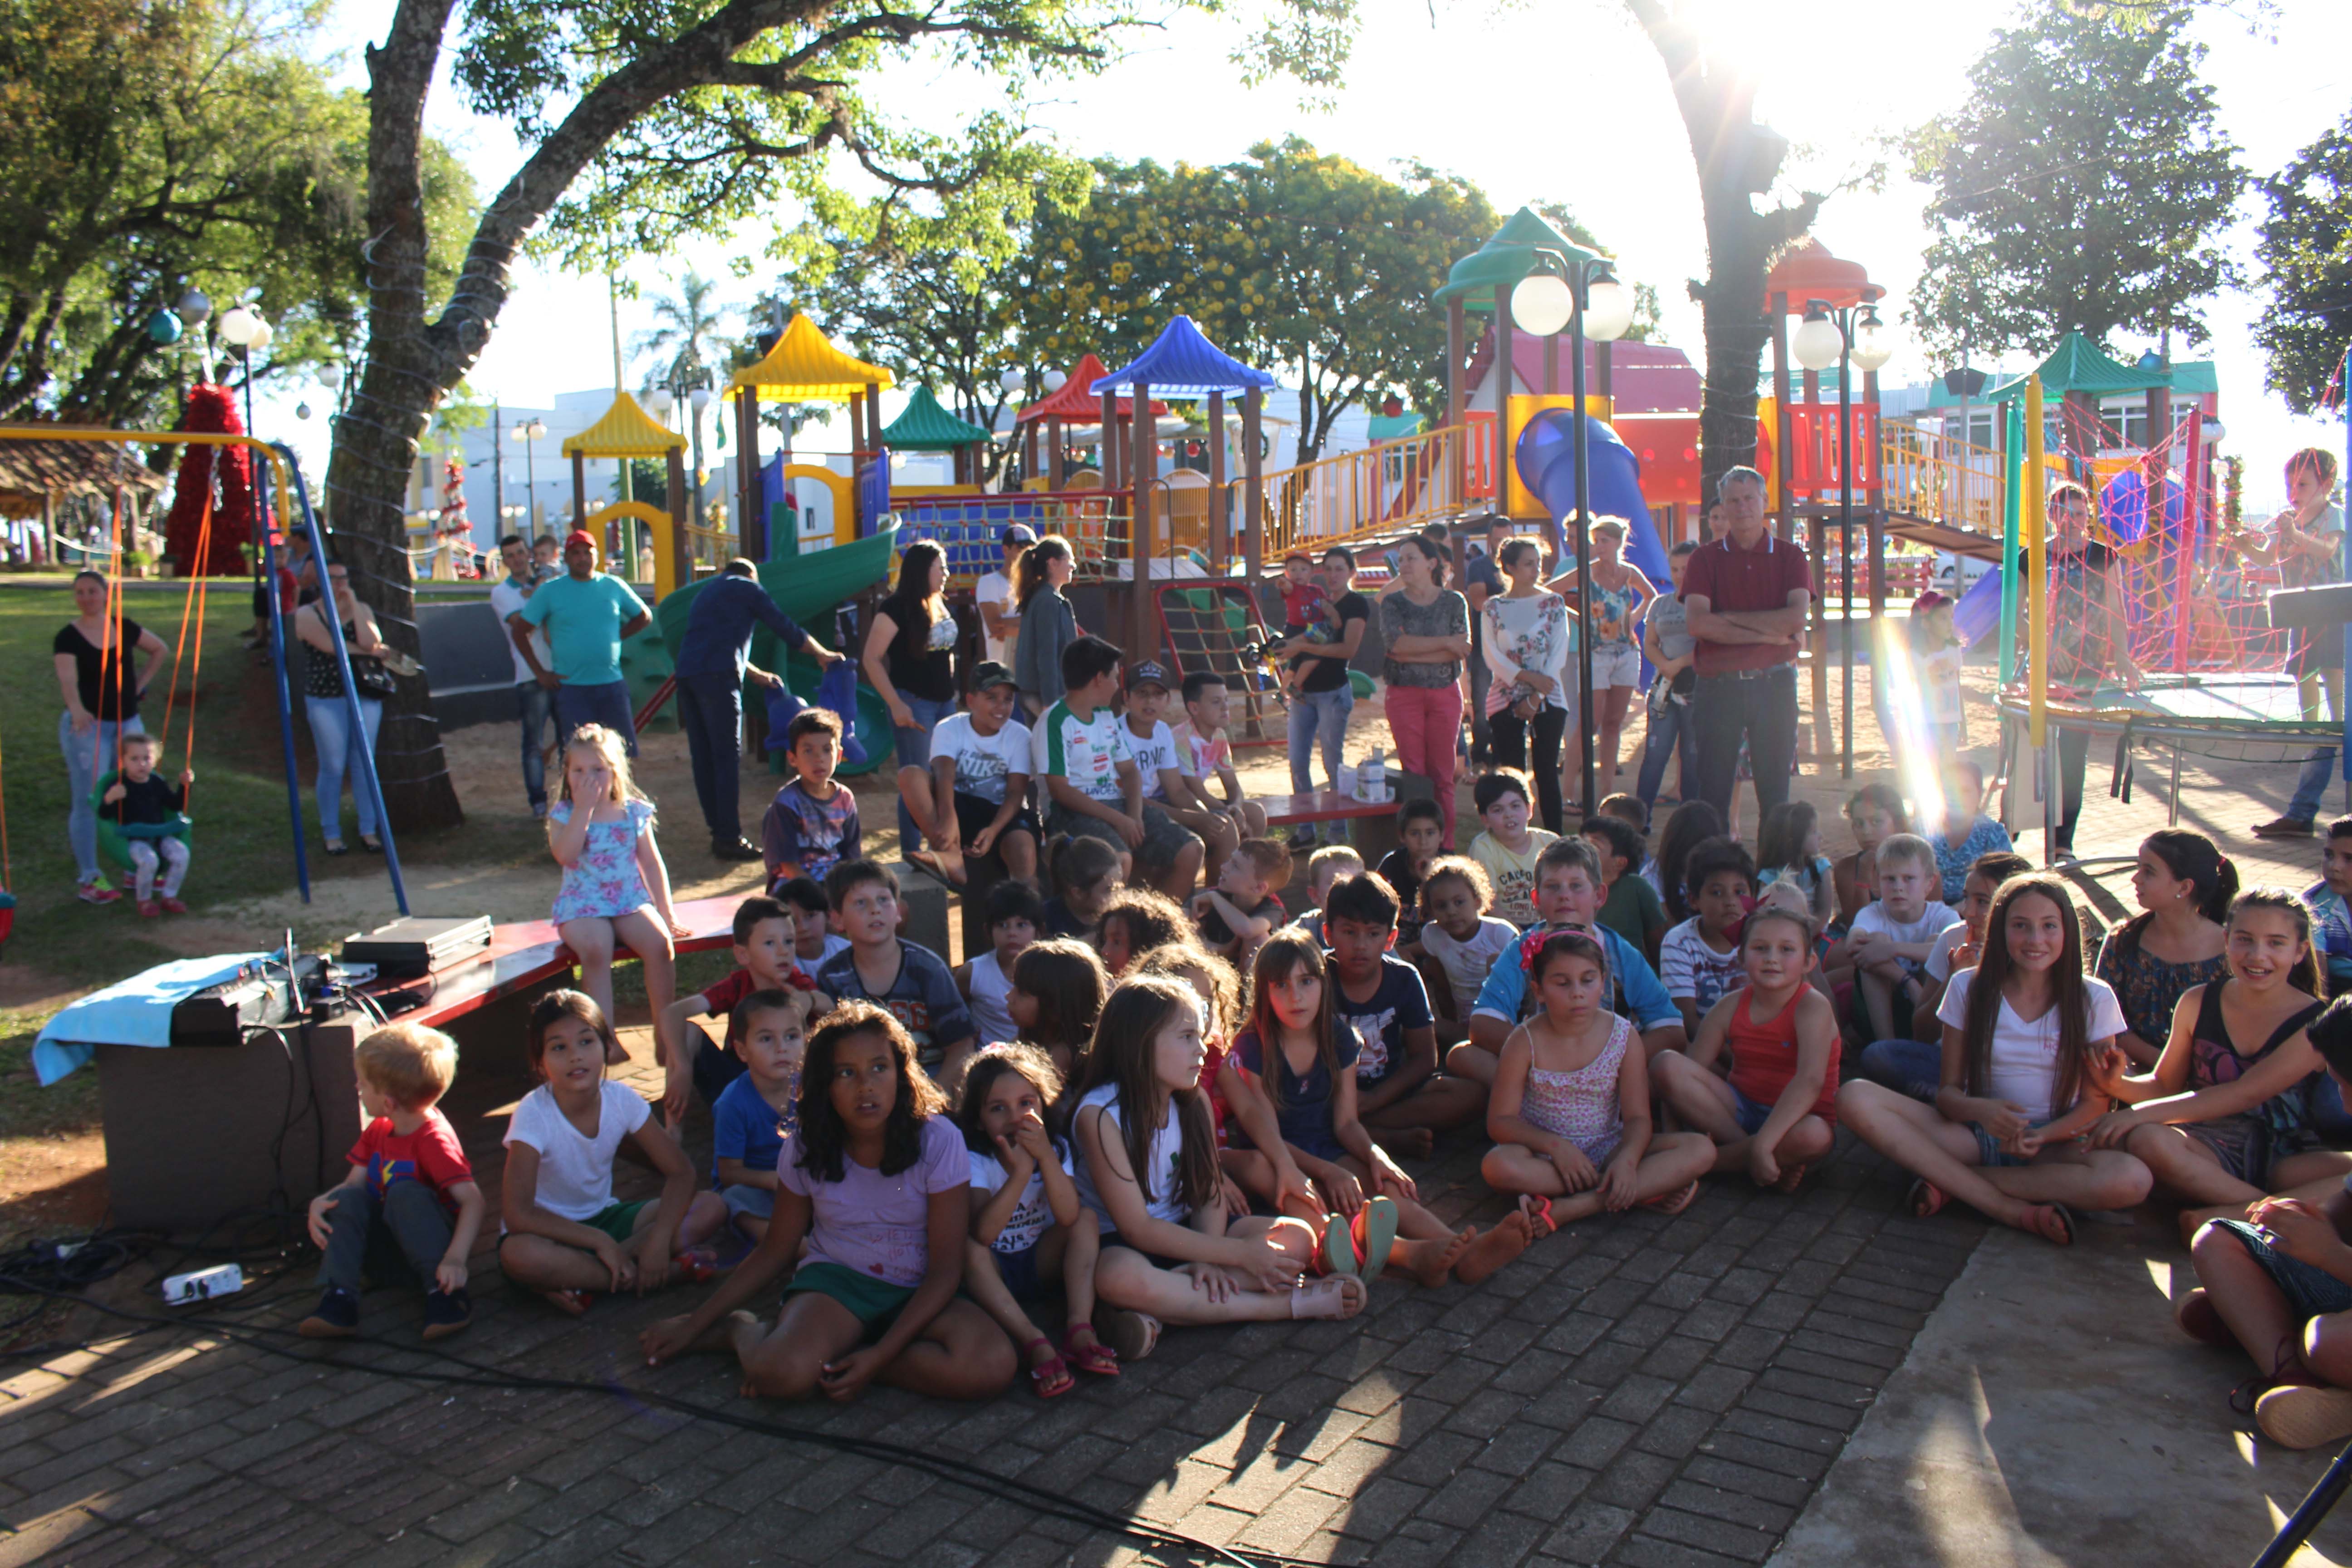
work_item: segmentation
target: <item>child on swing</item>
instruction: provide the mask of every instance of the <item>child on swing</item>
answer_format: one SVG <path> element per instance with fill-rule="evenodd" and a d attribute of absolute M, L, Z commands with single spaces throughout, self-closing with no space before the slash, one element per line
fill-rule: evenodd
<path fill-rule="evenodd" d="M 1538 1236 L 1594 1213 L 1622 1211 L 1637 1203 L 1678 1214 L 1697 1194 L 1697 1178 L 1714 1164 L 1714 1147 L 1701 1132 L 1652 1133 L 1647 1060 L 1629 1021 L 1607 1010 L 1611 983 L 1599 940 L 1580 931 L 1541 933 L 1533 969 L 1538 1012 L 1507 1036 L 1488 1104 L 1486 1128 L 1496 1142 L 1482 1162 L 1482 1175 L 1498 1192 L 1520 1194 L 1519 1209 Z"/>
<path fill-rule="evenodd" d="M 675 971 L 672 940 L 690 933 L 674 919 L 668 877 L 655 836 L 655 807 L 635 786 L 620 735 L 602 725 L 586 724 L 576 729 L 565 747 L 560 798 L 549 812 L 549 845 L 564 875 L 550 916 L 564 942 L 579 959 L 582 989 L 593 999 L 605 1021 L 615 1017 L 611 970 L 617 947 L 625 946 L 641 958 L 651 1015 L 658 1021 L 674 1000 Z M 626 1061 L 628 1055 L 607 1029 L 608 1064 Z"/>

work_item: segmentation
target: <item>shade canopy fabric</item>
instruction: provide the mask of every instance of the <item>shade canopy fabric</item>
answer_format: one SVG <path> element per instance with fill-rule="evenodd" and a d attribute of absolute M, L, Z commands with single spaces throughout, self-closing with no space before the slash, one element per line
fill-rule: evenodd
<path fill-rule="evenodd" d="M 688 443 L 682 435 L 670 431 L 653 418 L 626 391 L 620 391 L 607 411 L 594 424 L 562 442 L 562 454 L 593 458 L 657 458 L 673 450 L 682 450 Z"/>
<path fill-rule="evenodd" d="M 88 441 L 10 439 L 0 442 L 0 517 L 39 517 L 45 501 L 79 494 L 107 494 L 118 487 L 141 494 L 152 494 L 165 488 L 170 474 L 149 468 L 121 444 Z M 21 419 L 9 422 L 18 429 L 40 422 Z"/>
<path fill-rule="evenodd" d="M 1108 374 L 1097 357 L 1089 352 L 1070 370 L 1063 386 L 1044 398 L 1025 405 L 1016 416 L 1016 425 L 1055 419 L 1066 426 L 1100 423 L 1100 398 L 1091 391 L 1094 384 Z M 1117 418 L 1132 421 L 1133 401 L 1123 397 L 1115 405 Z M 1167 412 L 1166 403 L 1154 399 L 1150 411 L 1159 416 Z"/>
<path fill-rule="evenodd" d="M 989 441 L 992 434 L 983 427 L 957 417 L 940 405 L 926 386 L 917 386 L 901 414 L 881 430 L 882 444 L 894 450 L 946 451 Z"/>
<path fill-rule="evenodd" d="M 1453 264 L 1445 283 L 1432 294 L 1433 303 L 1444 304 L 1459 297 L 1467 311 L 1480 312 L 1493 310 L 1493 290 L 1500 286 L 1507 293 L 1538 266 L 1538 252 L 1552 250 L 1571 262 L 1594 260 L 1600 254 L 1574 242 L 1529 208 L 1522 207 L 1478 250 Z"/>
<path fill-rule="evenodd" d="M 1213 393 L 1240 393 L 1276 386 L 1275 375 L 1245 365 L 1214 346 L 1183 313 L 1172 317 L 1151 345 L 1126 366 L 1091 383 L 1090 390 L 1098 397 L 1104 391 L 1129 391 L 1140 384 L 1172 397 L 1204 396 Z"/>
<path fill-rule="evenodd" d="M 804 312 L 795 314 L 768 354 L 757 363 L 736 372 L 730 383 L 731 388 L 753 387 L 758 396 L 786 401 L 843 401 L 875 385 L 887 387 L 896 384 L 888 369 L 863 362 L 836 347 Z"/>

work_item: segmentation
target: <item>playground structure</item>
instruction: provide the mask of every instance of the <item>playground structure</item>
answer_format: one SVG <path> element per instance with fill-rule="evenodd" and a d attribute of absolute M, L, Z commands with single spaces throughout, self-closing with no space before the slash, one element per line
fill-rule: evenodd
<path fill-rule="evenodd" d="M 694 561 L 688 531 L 690 524 L 685 468 L 685 437 L 666 428 L 649 416 L 627 391 L 616 389 L 614 403 L 592 426 L 562 441 L 561 451 L 571 462 L 573 496 L 573 527 L 596 533 L 601 524 L 605 553 L 633 563 L 625 523 L 634 520 L 653 533 L 656 593 L 663 596 L 694 577 Z M 587 510 L 585 465 L 590 458 L 619 460 L 647 458 L 665 461 L 667 480 L 666 510 L 630 499 L 591 512 Z"/>

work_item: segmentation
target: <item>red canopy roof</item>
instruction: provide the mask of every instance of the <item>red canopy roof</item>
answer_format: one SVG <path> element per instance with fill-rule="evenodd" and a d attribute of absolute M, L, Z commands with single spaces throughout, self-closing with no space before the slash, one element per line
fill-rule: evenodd
<path fill-rule="evenodd" d="M 1781 258 L 1771 269 L 1765 285 L 1766 305 L 1773 294 L 1785 294 L 1791 313 L 1801 313 L 1809 300 L 1820 299 L 1834 310 L 1881 299 L 1886 290 L 1870 281 L 1862 264 L 1835 258 L 1819 240 L 1811 238 Z"/>
<path fill-rule="evenodd" d="M 1024 407 L 1016 416 L 1016 425 L 1054 418 L 1066 425 L 1089 425 L 1101 423 L 1101 399 L 1088 392 L 1093 384 L 1109 374 L 1097 357 L 1089 352 L 1071 369 L 1062 388 Z M 1122 397 L 1115 404 L 1118 419 L 1131 423 L 1133 416 L 1133 398 Z M 1168 413 L 1168 405 L 1154 399 L 1150 411 L 1154 416 Z"/>

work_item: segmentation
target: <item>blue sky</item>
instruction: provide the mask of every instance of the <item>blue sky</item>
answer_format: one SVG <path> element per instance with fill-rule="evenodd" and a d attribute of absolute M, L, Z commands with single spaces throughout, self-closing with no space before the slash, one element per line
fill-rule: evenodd
<path fill-rule="evenodd" d="M 1611 0 L 1550 0 L 1508 9 L 1480 0 L 1430 6 L 1426 0 L 1364 0 L 1365 27 L 1345 85 L 1327 111 L 1308 110 L 1285 84 L 1246 88 L 1228 60 L 1241 21 L 1185 12 L 1137 38 L 1129 57 L 1099 77 L 1048 86 L 1031 110 L 1039 132 L 1080 153 L 1210 163 L 1241 155 L 1254 142 L 1291 132 L 1370 165 L 1414 157 L 1479 183 L 1502 211 L 1539 200 L 1565 201 L 1617 251 L 1624 276 L 1655 285 L 1664 303 L 1666 337 L 1700 357 L 1699 321 L 1683 283 L 1704 271 L 1704 246 L 1689 152 L 1654 54 Z M 1765 81 L 1759 115 L 1799 144 L 1788 173 L 1815 185 L 1838 184 L 1880 155 L 1876 142 L 1960 100 L 1968 65 L 2009 9 L 1996 5 L 1882 9 L 1885 28 L 1856 28 L 1853 6 L 1818 0 L 1685 0 L 1698 5 Z M 2267 174 L 2330 125 L 2352 99 L 2352 6 L 2331 0 L 2284 0 L 2257 33 L 2226 14 L 2199 22 L 2223 123 L 2252 170 Z M 525 267 L 495 337 L 469 380 L 478 393 L 525 406 L 611 380 L 605 281 Z M 2343 426 L 2296 419 L 2267 391 L 2249 332 L 2260 300 L 2232 292 L 2208 308 L 2229 433 L 2222 446 L 2249 458 L 2248 510 L 2272 505 L 2284 451 L 2315 441 L 2342 447 Z M 1901 305 L 1916 279 L 1925 192 L 1896 174 L 1881 193 L 1845 192 L 1826 205 L 1815 232 L 1835 253 L 1863 261 Z M 939 62 L 898 67 L 879 86 L 876 100 L 937 128 L 1003 101 L 1001 87 Z M 517 147 L 502 123 L 468 114 L 445 87 L 428 107 L 429 128 L 461 148 L 487 195 L 513 170 Z M 629 268 L 628 277 L 647 291 L 665 289 L 690 265 L 709 274 L 760 255 L 768 225 Z M 385 25 L 391 6 L 346 3 L 333 20 L 350 62 Z M 1896 383 L 1943 369 L 1906 346 L 1884 374 Z M 2247 200 L 2230 243 L 2252 275 L 2254 200 Z M 747 300 L 776 269 L 759 259 L 733 297 Z M 624 339 L 646 326 L 644 307 L 622 301 Z M 265 427 L 294 428 L 322 447 L 323 429 L 264 416 Z M 325 401 L 317 387 L 284 389 L 278 402 Z"/>

